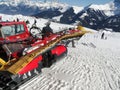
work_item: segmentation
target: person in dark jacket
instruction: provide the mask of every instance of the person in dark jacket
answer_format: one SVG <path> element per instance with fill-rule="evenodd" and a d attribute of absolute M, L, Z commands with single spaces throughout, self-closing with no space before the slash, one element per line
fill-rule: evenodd
<path fill-rule="evenodd" d="M 104 38 L 105 33 L 103 32 L 101 36 L 101 39 L 105 39 Z"/>
<path fill-rule="evenodd" d="M 42 32 L 42 36 L 43 38 L 49 36 L 51 34 L 53 34 L 53 31 L 51 27 L 50 26 L 51 23 L 49 22 L 47 22 L 45 27 L 43 27 Z"/>

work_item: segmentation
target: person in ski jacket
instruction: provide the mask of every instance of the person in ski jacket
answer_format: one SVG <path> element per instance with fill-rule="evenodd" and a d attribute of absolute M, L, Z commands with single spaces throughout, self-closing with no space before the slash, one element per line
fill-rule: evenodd
<path fill-rule="evenodd" d="M 101 39 L 105 39 L 104 38 L 105 33 L 103 32 L 101 36 Z"/>
<path fill-rule="evenodd" d="M 50 26 L 51 23 L 49 22 L 48 21 L 45 25 L 47 26 L 43 27 L 42 32 L 42 36 L 43 38 L 49 36 L 51 34 L 53 34 L 53 31 L 51 27 Z"/>

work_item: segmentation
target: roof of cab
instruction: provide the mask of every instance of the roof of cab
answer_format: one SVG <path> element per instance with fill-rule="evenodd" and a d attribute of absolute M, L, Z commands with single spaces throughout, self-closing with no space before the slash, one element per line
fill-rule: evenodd
<path fill-rule="evenodd" d="M 22 21 L 18 22 L 10 21 L 5 21 L 7 22 L 1 21 L 3 22 L 0 22 L 1 25 L 4 26 L 17 24 L 22 24 L 26 22 Z"/>

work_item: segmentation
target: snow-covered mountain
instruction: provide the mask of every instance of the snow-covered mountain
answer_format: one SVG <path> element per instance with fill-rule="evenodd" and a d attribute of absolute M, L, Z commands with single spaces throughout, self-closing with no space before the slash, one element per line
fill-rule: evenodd
<path fill-rule="evenodd" d="M 0 13 L 8 14 L 12 14 L 13 15 L 18 14 L 34 16 L 39 18 L 43 18 L 52 19 L 54 21 L 55 21 L 66 24 L 73 24 L 77 22 L 75 21 L 80 21 L 81 23 L 81 25 L 94 29 L 103 29 L 103 28 L 108 30 L 110 29 L 114 31 L 120 31 L 120 20 L 117 19 L 120 18 L 120 0 L 115 0 L 103 5 L 99 5 L 91 4 L 85 7 L 70 6 L 66 4 L 59 3 L 45 2 L 47 3 L 42 2 L 35 0 L 37 1 L 31 0 L 2 0 L 0 3 Z"/>
<path fill-rule="evenodd" d="M 50 68 L 46 68 L 42 69 L 42 73 L 40 75 L 29 81 L 20 87 L 18 90 L 119 90 L 120 88 L 120 76 L 119 78 L 120 72 L 120 54 L 119 56 L 120 50 L 120 41 L 119 43 L 120 34 L 118 33 L 105 33 L 105 37 L 107 37 L 107 39 L 101 39 L 101 32 L 95 32 L 97 33 L 88 34 L 84 35 L 79 41 L 75 41 L 76 48 L 71 47 L 71 43 L 67 48 L 68 48 L 68 53 L 66 57 L 62 59 L 60 59 L 58 63 L 53 64 Z M 59 28 L 57 26 L 63 27 L 63 24 L 53 23 L 51 23 L 51 27 Z M 41 26 L 41 24 L 45 23 L 45 21 L 38 19 L 37 20 L 37 25 Z M 30 18 L 20 16 L 23 18 L 28 18 L 30 21 L 31 24 L 33 20 Z"/>
<path fill-rule="evenodd" d="M 85 9 L 81 12 L 80 13 L 76 19 L 81 21 L 81 24 L 84 26 L 86 26 L 90 28 L 97 29 L 103 29 L 103 28 L 108 30 L 111 29 L 114 31 L 120 31 L 120 22 L 119 17 L 120 19 L 120 8 L 119 10 L 120 6 L 120 0 L 116 0 L 113 2 L 111 2 L 104 5 L 96 5 L 92 4 L 84 8 Z"/>
<path fill-rule="evenodd" d="M 85 34 L 80 40 L 74 42 L 76 47 L 73 48 L 71 42 L 68 46 L 68 53 L 66 57 L 59 60 L 60 61 L 55 63 L 49 68 L 44 68 L 42 69 L 42 73 L 36 77 L 30 80 L 21 86 L 20 86 L 18 90 L 120 90 L 120 43 L 120 33 L 110 32 L 104 31 L 106 39 L 101 39 L 101 36 L 102 32 L 97 32 Z M 3 20 L 15 20 L 19 17 L 20 20 L 29 20 L 31 26 L 34 22 L 34 19 L 38 20 L 37 21 L 37 26 L 42 28 L 47 21 L 48 20 L 31 17 L 19 15 L 10 15 L 0 14 L 3 18 Z M 51 24 L 50 26 L 56 31 L 60 30 L 60 28 L 71 27 L 70 25 L 51 22 Z M 90 30 L 91 29 L 85 28 L 86 30 Z"/>
<path fill-rule="evenodd" d="M 40 13 L 48 10 L 48 12 L 51 8 L 53 11 L 57 9 L 57 11 L 58 9 L 61 13 L 67 10 L 67 8 L 68 8 L 70 7 L 66 4 L 51 3 L 51 2 L 44 3 L 39 1 L 31 0 L 4 0 L 0 1 L 0 6 L 1 10 L 0 8 L 0 13 L 9 14 L 13 14 L 11 15 L 17 14 L 28 15 L 32 15 Z"/>

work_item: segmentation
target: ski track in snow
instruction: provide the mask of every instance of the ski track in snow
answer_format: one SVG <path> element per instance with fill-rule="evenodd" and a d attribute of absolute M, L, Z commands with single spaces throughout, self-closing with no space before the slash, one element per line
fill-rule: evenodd
<path fill-rule="evenodd" d="M 83 36 L 80 40 L 76 42 L 76 48 L 72 48 L 70 44 L 68 47 L 68 53 L 66 57 L 60 60 L 56 63 L 51 66 L 50 68 L 46 68 L 42 69 L 42 73 L 34 79 L 32 80 L 30 80 L 29 84 L 28 82 L 24 85 L 23 85 L 17 90 L 120 90 L 120 55 L 119 57 L 120 49 L 120 43 L 116 43 L 119 42 L 118 36 L 120 39 L 120 34 L 113 33 L 108 35 L 106 40 L 100 38 L 101 33 L 96 33 L 92 34 L 87 34 Z"/>

